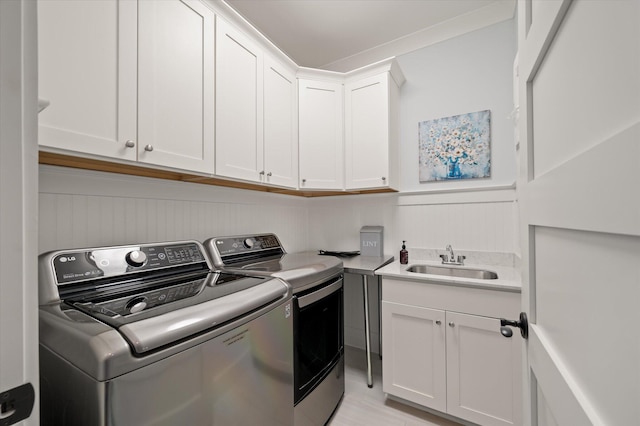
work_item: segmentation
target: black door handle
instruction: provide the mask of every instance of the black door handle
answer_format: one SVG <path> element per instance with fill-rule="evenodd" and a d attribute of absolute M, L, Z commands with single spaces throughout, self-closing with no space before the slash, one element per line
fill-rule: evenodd
<path fill-rule="evenodd" d="M 519 316 L 519 320 L 517 321 L 508 320 L 503 318 L 500 319 L 501 328 L 500 329 L 502 335 L 508 338 L 512 336 L 513 334 L 512 330 L 507 327 L 516 327 L 520 329 L 521 336 L 525 339 L 529 338 L 528 337 L 528 321 L 527 316 L 525 312 L 521 312 Z"/>
<path fill-rule="evenodd" d="M 30 382 L 6 391 L 0 391 L 0 426 L 9 426 L 28 418 L 31 415 L 35 399 L 35 394 L 34 389 Z"/>

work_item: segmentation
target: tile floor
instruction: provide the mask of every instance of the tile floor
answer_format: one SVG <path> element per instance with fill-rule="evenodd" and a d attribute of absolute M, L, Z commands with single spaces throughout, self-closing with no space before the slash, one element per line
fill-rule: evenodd
<path fill-rule="evenodd" d="M 366 384 L 366 365 L 365 354 L 363 350 L 351 347 L 345 347 L 345 395 L 338 408 L 329 422 L 327 426 L 460 426 L 456 423 L 451 421 L 400 403 L 395 401 L 386 399 L 382 390 L 381 367 L 381 362 L 377 354 L 373 354 L 372 360 L 373 380 L 373 388 L 368 388 Z"/>

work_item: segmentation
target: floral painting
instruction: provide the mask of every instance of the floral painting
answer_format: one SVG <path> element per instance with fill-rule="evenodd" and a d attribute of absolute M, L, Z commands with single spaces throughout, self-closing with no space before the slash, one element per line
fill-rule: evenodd
<path fill-rule="evenodd" d="M 426 121 L 419 123 L 419 174 L 420 182 L 447 180 L 481 178 L 490 177 L 491 156 L 490 149 L 490 111 L 486 110 Z"/>

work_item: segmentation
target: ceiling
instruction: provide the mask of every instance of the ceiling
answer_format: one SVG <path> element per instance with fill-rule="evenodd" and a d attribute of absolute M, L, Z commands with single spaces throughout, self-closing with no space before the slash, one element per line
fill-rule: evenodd
<path fill-rule="evenodd" d="M 512 2 L 512 0 L 224 0 L 234 9 L 300 66 L 319 68 L 325 68 L 330 64 L 403 38 L 410 35 L 476 11 L 496 3 Z"/>

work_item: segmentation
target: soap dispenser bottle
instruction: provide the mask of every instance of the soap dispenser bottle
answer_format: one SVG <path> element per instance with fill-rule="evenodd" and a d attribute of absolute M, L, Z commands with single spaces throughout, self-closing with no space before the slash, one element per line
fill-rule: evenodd
<path fill-rule="evenodd" d="M 400 263 L 403 264 L 408 264 L 408 252 L 405 245 L 406 241 L 404 239 L 403 241 L 402 248 L 400 252 Z"/>

